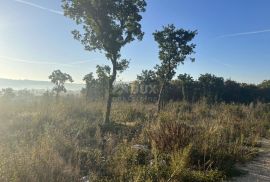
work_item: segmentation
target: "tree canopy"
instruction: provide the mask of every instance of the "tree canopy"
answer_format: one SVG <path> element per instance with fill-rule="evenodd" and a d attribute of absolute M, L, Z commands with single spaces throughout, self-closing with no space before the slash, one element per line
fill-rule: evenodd
<path fill-rule="evenodd" d="M 146 4 L 145 0 L 108 0 L 104 1 L 90 0 L 62 0 L 64 9 L 65 15 L 76 21 L 77 24 L 82 24 L 83 26 L 84 33 L 80 33 L 78 30 L 74 30 L 73 32 L 75 39 L 80 40 L 85 47 L 85 49 L 90 51 L 95 50 L 100 50 L 104 51 L 108 59 L 115 59 L 115 56 L 119 57 L 121 48 L 128 43 L 136 39 L 142 40 L 144 34 L 141 29 L 140 21 L 143 19 L 140 13 L 145 11 Z"/>
<path fill-rule="evenodd" d="M 70 81 L 68 82 L 73 82 L 73 80 L 71 76 L 69 74 L 61 72 L 60 70 L 57 70 L 53 71 L 51 75 L 50 74 L 49 78 L 54 85 L 55 83 L 55 87 L 53 89 L 54 93 L 55 91 L 58 97 L 59 95 L 59 93 L 62 92 L 66 92 L 66 90 L 65 85 L 64 87 L 65 82 Z"/>

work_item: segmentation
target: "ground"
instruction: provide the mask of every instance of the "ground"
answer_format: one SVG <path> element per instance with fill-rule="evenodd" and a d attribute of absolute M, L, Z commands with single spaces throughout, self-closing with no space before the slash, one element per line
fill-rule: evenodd
<path fill-rule="evenodd" d="M 258 156 L 251 162 L 244 165 L 238 167 L 240 170 L 247 174 L 242 176 L 242 177 L 235 178 L 231 181 L 238 182 L 270 182 L 270 140 L 265 139 L 261 141 L 262 147 L 260 152 Z"/>

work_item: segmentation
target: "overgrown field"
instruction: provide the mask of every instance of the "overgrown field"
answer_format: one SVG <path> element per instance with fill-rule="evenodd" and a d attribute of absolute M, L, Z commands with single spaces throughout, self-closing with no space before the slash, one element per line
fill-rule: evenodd
<path fill-rule="evenodd" d="M 270 123 L 270 106 L 265 104 L 236 105 L 218 104 L 207 105 L 204 101 L 195 104 L 181 103 L 169 103 L 161 113 L 157 114 L 155 104 L 114 102 L 113 107 L 111 124 L 102 124 L 103 118 L 103 104 L 98 102 L 87 102 L 77 97 L 62 97 L 57 102 L 54 98 L 42 97 L 23 100 L 13 100 L 1 99 L 0 104 L 0 181 L 7 182 L 13 181 L 28 182 L 37 181 L 41 182 L 56 181 L 79 181 L 83 180 L 98 181 L 135 181 L 140 182 L 149 181 L 185 181 L 196 182 L 221 181 L 238 172 L 234 170 L 235 163 L 249 160 L 256 155 L 260 138 L 268 136 L 268 127 Z"/>

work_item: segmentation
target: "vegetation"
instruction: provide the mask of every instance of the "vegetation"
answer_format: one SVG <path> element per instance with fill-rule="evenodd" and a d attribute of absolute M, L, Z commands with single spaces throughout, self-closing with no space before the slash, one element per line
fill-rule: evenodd
<path fill-rule="evenodd" d="M 54 85 L 55 83 L 55 87 L 53 88 L 53 92 L 56 92 L 56 97 L 58 98 L 60 93 L 62 92 L 66 92 L 67 91 L 64 85 L 66 81 L 67 82 L 68 81 L 72 83 L 73 81 L 72 77 L 68 74 L 67 73 L 63 73 L 59 70 L 56 70 L 52 72 L 52 73 L 49 77 L 49 78 Z"/>
<path fill-rule="evenodd" d="M 191 75 L 185 74 L 181 74 L 177 76 L 177 78 L 167 83 L 167 87 L 166 92 L 163 96 L 163 102 L 176 101 L 183 101 L 191 103 L 195 103 L 201 100 L 205 100 L 208 104 L 215 103 L 222 103 L 220 102 L 230 103 L 249 104 L 252 102 L 270 103 L 270 87 L 266 83 L 270 81 L 264 81 L 257 85 L 253 84 L 241 83 L 231 80 L 225 80 L 224 78 L 213 75 L 207 73 L 200 75 L 196 81 Z M 116 98 L 117 100 L 128 101 L 138 101 L 154 103 L 158 100 L 160 87 L 160 82 L 157 75 L 155 71 L 151 70 L 143 70 L 141 74 L 137 76 L 137 80 L 130 83 L 123 83 L 114 85 L 118 88 L 122 88 L 125 92 L 118 94 Z M 92 93 L 101 92 L 100 87 L 91 87 L 89 91 Z M 90 97 L 93 98 L 99 99 L 101 98 L 98 94 L 94 97 Z M 83 91 L 84 94 L 84 88 Z"/>
<path fill-rule="evenodd" d="M 86 50 L 91 51 L 99 50 L 104 52 L 106 57 L 111 61 L 112 67 L 112 74 L 110 75 L 108 87 L 108 96 L 105 117 L 105 122 L 109 123 L 113 93 L 113 82 L 114 84 L 118 72 L 122 72 L 128 67 L 129 63 L 126 59 L 121 59 L 121 48 L 127 44 L 135 40 L 135 39 L 142 40 L 144 34 L 141 29 L 140 21 L 143 19 L 140 13 L 145 11 L 146 4 L 145 0 L 113 0 L 101 1 L 91 0 L 87 1 L 83 0 L 79 1 L 71 0 L 63 0 L 63 8 L 65 12 L 65 16 L 67 16 L 74 20 L 78 24 L 82 24 L 84 32 L 82 35 L 78 30 L 73 31 L 74 38 L 80 41 L 84 46 Z"/>
<path fill-rule="evenodd" d="M 166 26 L 160 31 L 153 33 L 155 41 L 158 43 L 160 64 L 152 70 L 143 70 L 141 74 L 137 76 L 137 80 L 131 83 L 115 83 L 117 75 L 127 69 L 130 61 L 121 58 L 121 49 L 136 39 L 142 40 L 144 34 L 140 25 L 142 18 L 141 13 L 145 11 L 146 4 L 145 0 L 62 0 L 65 15 L 75 21 L 80 27 L 82 31 L 73 31 L 74 38 L 80 41 L 87 51 L 102 51 L 113 66 L 97 66 L 96 77 L 91 73 L 84 76 L 83 80 L 86 84 L 80 95 L 64 94 L 60 96 L 60 92 L 66 92 L 65 83 L 74 81 L 70 75 L 57 70 L 48 77 L 55 86 L 52 92 L 48 91 L 41 96 L 34 95 L 29 90 L 15 91 L 11 88 L 3 89 L 0 98 L 0 181 L 6 182 L 59 181 L 91 181 L 104 182 L 117 181 L 124 182 L 128 181 L 145 182 L 172 181 L 189 182 L 213 182 L 226 180 L 236 174 L 235 164 L 249 161 L 257 155 L 262 137 L 269 137 L 270 119 L 270 81 L 266 80 L 258 85 L 239 83 L 209 74 L 202 74 L 196 81 L 189 74 L 180 74 L 175 79 L 177 67 L 184 62 L 194 54 L 195 44 L 191 43 L 198 32 L 176 28 L 173 24 Z M 105 118 L 102 111 L 106 105 Z M 57 99 L 54 98 L 53 92 L 56 92 Z M 156 111 L 156 102 L 158 107 Z"/>
<path fill-rule="evenodd" d="M 87 100 L 92 99 L 90 100 L 96 99 L 100 99 L 104 100 L 106 96 L 106 94 L 108 90 L 108 86 L 110 71 L 110 67 L 108 66 L 99 66 L 98 64 L 96 72 L 98 78 L 96 80 L 94 77 L 92 71 L 91 73 L 86 75 L 83 79 L 86 83 L 86 88 L 82 90 L 83 95 L 85 95 Z"/>
<path fill-rule="evenodd" d="M 158 113 L 160 110 L 161 104 L 163 97 L 163 93 L 166 88 L 166 85 L 172 80 L 175 75 L 177 67 L 181 63 L 183 64 L 187 56 L 188 56 L 194 53 L 195 44 L 188 44 L 194 38 L 197 33 L 196 31 L 188 31 L 181 29 L 176 29 L 174 25 L 169 25 L 161 31 L 157 31 L 153 34 L 156 41 L 159 45 L 159 57 L 161 61 L 161 65 L 157 65 L 155 68 L 156 70 L 156 74 L 160 81 L 160 90 L 158 100 Z M 193 62 L 195 60 L 192 58 Z"/>
<path fill-rule="evenodd" d="M 86 101 L 84 97 L 72 96 L 62 96 L 57 101 L 52 97 L 46 95 L 26 97 L 27 102 L 22 102 L 20 95 L 9 99 L 2 97 L 0 103 L 0 181 L 78 181 L 83 178 L 92 181 L 207 181 L 220 181 L 229 177 L 233 174 L 234 163 L 247 161 L 256 155 L 259 139 L 267 135 L 269 125 L 270 109 L 269 105 L 260 103 L 247 105 L 233 104 L 208 104 L 204 100 L 193 104 L 185 102 L 171 102 L 157 115 L 155 104 L 132 103 L 126 102 L 114 102 L 111 124 L 103 124 L 103 116 L 102 111 L 103 103 L 99 101 Z"/>

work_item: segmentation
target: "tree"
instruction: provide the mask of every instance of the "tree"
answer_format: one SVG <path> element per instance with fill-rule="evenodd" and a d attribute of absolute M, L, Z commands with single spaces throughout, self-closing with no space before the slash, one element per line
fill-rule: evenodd
<path fill-rule="evenodd" d="M 185 101 L 190 100 L 190 96 L 189 98 L 190 95 L 188 95 L 188 91 L 190 94 L 190 91 L 194 81 L 192 76 L 189 75 L 185 73 L 186 74 L 182 74 L 178 75 L 178 80 L 179 80 L 181 85 L 182 99 Z"/>
<path fill-rule="evenodd" d="M 98 78 L 97 81 L 99 93 L 101 98 L 104 100 L 106 95 L 108 92 L 108 85 L 109 83 L 111 70 L 109 66 L 105 65 L 106 66 L 101 66 L 97 65 L 96 69 L 97 67 L 96 73 Z"/>
<path fill-rule="evenodd" d="M 152 70 L 143 70 L 141 74 L 139 75 L 137 75 L 137 88 L 138 92 L 137 93 L 137 98 L 139 95 L 139 99 L 141 97 L 147 101 L 153 100 L 153 99 L 157 97 L 158 83 L 156 72 Z"/>
<path fill-rule="evenodd" d="M 224 78 L 220 77 L 218 77 L 214 75 L 207 73 L 206 74 L 202 74 L 198 79 L 203 91 L 203 97 L 204 97 L 210 102 L 214 102 L 218 101 L 222 98 L 224 90 Z"/>
<path fill-rule="evenodd" d="M 257 86 L 253 84 L 241 83 L 240 86 L 241 84 L 240 99 L 241 103 L 243 103 L 247 104 L 253 102 L 257 102 L 259 98 L 258 94 L 258 90 L 259 90 Z"/>
<path fill-rule="evenodd" d="M 58 99 L 60 92 L 66 92 L 66 89 L 64 85 L 66 81 L 67 82 L 68 81 L 72 83 L 73 81 L 72 77 L 68 74 L 67 73 L 63 73 L 59 70 L 54 70 L 56 71 L 53 71 L 51 75 L 50 74 L 49 78 L 54 85 L 55 83 L 55 87 L 53 89 L 54 92 L 56 92 L 56 96 Z"/>
<path fill-rule="evenodd" d="M 261 92 L 259 94 L 261 98 L 260 100 L 266 102 L 270 102 L 270 80 L 264 80 L 262 83 L 258 84 L 258 87 L 259 91 L 257 92 Z"/>
<path fill-rule="evenodd" d="M 229 79 L 224 82 L 224 89 L 223 100 L 228 103 L 233 102 L 240 102 L 240 99 L 241 85 L 235 81 Z"/>
<path fill-rule="evenodd" d="M 141 74 L 139 75 L 137 75 L 137 80 L 140 82 L 149 84 L 150 83 L 156 82 L 157 80 L 157 76 L 155 72 L 156 71 L 150 70 L 143 70 Z"/>
<path fill-rule="evenodd" d="M 141 29 L 140 21 L 143 19 L 140 13 L 145 11 L 146 4 L 145 0 L 62 0 L 65 15 L 76 21 L 77 24 L 81 24 L 84 31 L 84 33 L 80 33 L 77 29 L 73 31 L 74 38 L 80 41 L 88 51 L 93 51 L 97 50 L 102 51 L 112 64 L 112 72 L 110 76 L 108 87 L 108 96 L 105 117 L 105 123 L 109 122 L 110 117 L 112 100 L 113 84 L 116 80 L 117 72 L 125 70 L 128 66 L 128 61 L 124 60 L 121 60 L 121 48 L 136 39 L 142 40 L 144 34 Z"/>
<path fill-rule="evenodd" d="M 257 86 L 261 87 L 259 88 L 270 88 L 270 80 L 265 80 Z"/>
<path fill-rule="evenodd" d="M 86 89 L 85 91 L 86 93 L 85 92 L 86 99 L 90 99 L 90 98 L 94 97 L 95 93 L 95 88 L 97 84 L 97 82 L 93 75 L 92 71 L 91 73 L 88 74 L 84 76 L 83 81 L 85 81 L 86 85 Z"/>
<path fill-rule="evenodd" d="M 97 65 L 96 73 L 97 77 L 98 78 L 94 78 L 93 73 L 87 74 L 83 79 L 86 83 L 86 87 L 85 92 L 87 99 L 91 98 L 92 99 L 98 99 L 100 98 L 105 99 L 106 94 L 108 90 L 108 86 L 110 75 L 110 67 L 108 66 L 101 66 Z"/>
<path fill-rule="evenodd" d="M 158 101 L 158 111 L 160 111 L 161 104 L 164 90 L 165 90 L 167 84 L 171 81 L 175 74 L 177 68 L 180 63 L 184 64 L 184 62 L 188 56 L 193 54 L 195 49 L 196 45 L 192 43 L 190 43 L 196 35 L 198 31 L 192 31 L 181 29 L 176 29 L 174 25 L 169 25 L 163 28 L 163 30 L 153 33 L 155 40 L 159 46 L 159 58 L 161 61 L 161 65 L 157 65 L 155 68 L 161 84 L 160 89 Z M 189 58 L 193 61 L 195 61 L 195 58 Z"/>

